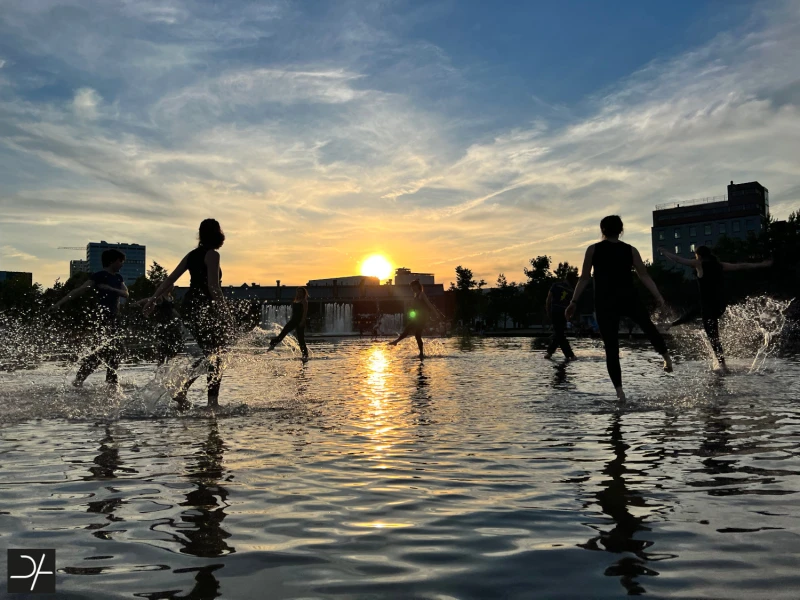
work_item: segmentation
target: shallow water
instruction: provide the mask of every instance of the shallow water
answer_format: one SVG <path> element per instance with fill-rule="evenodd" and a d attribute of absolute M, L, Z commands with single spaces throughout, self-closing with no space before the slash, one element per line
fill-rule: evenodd
<path fill-rule="evenodd" d="M 238 347 L 223 378 L 223 410 L 216 417 L 197 409 L 180 416 L 160 406 L 157 418 L 145 413 L 140 397 L 153 387 L 153 365 L 142 364 L 122 369 L 122 393 L 108 397 L 97 372 L 82 391 L 65 386 L 75 369 L 54 363 L 0 375 L 0 400 L 5 405 L 0 432 L 0 537 L 6 547 L 57 548 L 59 598 L 614 598 L 636 593 L 662 598 L 797 598 L 800 594 L 800 510 L 796 509 L 800 478 L 800 365 L 796 359 L 769 357 L 758 372 L 747 373 L 753 359 L 735 359 L 731 377 L 715 376 L 706 360 L 681 356 L 672 375 L 659 371 L 659 357 L 644 347 L 623 348 L 623 375 L 632 402 L 622 411 L 613 406 L 600 343 L 585 339 L 575 345 L 582 359 L 569 365 L 542 359 L 542 341 L 515 338 L 435 341 L 428 347 L 433 356 L 420 362 L 413 341 L 394 349 L 362 340 L 311 342 L 312 361 L 301 363 L 287 347 L 268 355 L 256 347 Z M 202 406 L 202 385 L 189 398 Z M 5 561 L 0 561 L 0 587 L 5 585 Z"/>

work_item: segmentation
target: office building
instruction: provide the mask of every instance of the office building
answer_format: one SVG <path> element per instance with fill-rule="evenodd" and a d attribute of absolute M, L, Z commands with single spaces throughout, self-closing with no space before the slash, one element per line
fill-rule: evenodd
<path fill-rule="evenodd" d="M 89 273 L 89 262 L 86 260 L 76 259 L 78 260 L 70 260 L 70 266 L 69 277 L 71 278 L 79 273 Z"/>
<path fill-rule="evenodd" d="M 744 239 L 750 234 L 757 235 L 766 227 L 769 219 L 769 191 L 758 182 L 735 184 L 731 180 L 727 196 L 719 196 L 657 205 L 653 213 L 652 241 L 653 261 L 667 264 L 665 260 L 658 252 L 658 247 L 663 247 L 669 251 L 686 258 L 693 258 L 696 247 L 703 245 L 713 248 L 723 236 Z"/>
<path fill-rule="evenodd" d="M 33 280 L 32 273 L 27 272 L 0 271 L 0 283 L 14 280 L 23 282 L 30 286 L 33 285 Z"/>
<path fill-rule="evenodd" d="M 395 286 L 408 286 L 412 281 L 417 280 L 423 285 L 434 285 L 434 274 L 428 273 L 415 273 L 404 267 L 402 267 L 395 270 Z"/>
<path fill-rule="evenodd" d="M 146 248 L 144 245 L 123 243 L 109 243 L 105 241 L 99 242 L 90 242 L 86 248 L 86 261 L 88 264 L 88 272 L 93 273 L 103 269 L 101 257 L 104 251 L 110 249 L 115 249 L 120 251 L 125 254 L 126 258 L 120 274 L 122 275 L 126 285 L 131 285 L 140 277 L 145 275 L 146 257 Z"/>

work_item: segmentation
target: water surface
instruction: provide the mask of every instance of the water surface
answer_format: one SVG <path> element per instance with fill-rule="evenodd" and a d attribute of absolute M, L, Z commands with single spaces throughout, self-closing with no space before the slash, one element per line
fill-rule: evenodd
<path fill-rule="evenodd" d="M 311 343 L 313 359 L 303 364 L 286 348 L 271 354 L 245 344 L 236 350 L 223 382 L 223 413 L 147 414 L 139 397 L 152 388 L 153 364 L 128 365 L 123 370 L 121 395 L 107 395 L 99 372 L 79 392 L 66 386 L 75 369 L 65 364 L 49 363 L 0 375 L 0 399 L 5 407 L 0 430 L 0 537 L 6 547 L 57 548 L 59 598 L 615 598 L 638 593 L 660 598 L 797 598 L 800 594 L 800 511 L 796 510 L 800 478 L 800 412 L 797 407 L 800 365 L 793 357 L 769 358 L 758 372 L 748 374 L 750 359 L 733 360 L 734 375 L 719 378 L 699 356 L 680 358 L 672 376 L 658 371 L 659 357 L 644 347 L 623 348 L 623 374 L 632 402 L 624 411 L 615 409 L 599 343 L 584 339 L 575 345 L 583 360 L 569 364 L 542 359 L 542 341 L 513 338 L 433 342 L 429 359 L 418 361 L 413 341 L 394 349 L 358 339 Z M 203 405 L 200 385 L 189 398 Z"/>

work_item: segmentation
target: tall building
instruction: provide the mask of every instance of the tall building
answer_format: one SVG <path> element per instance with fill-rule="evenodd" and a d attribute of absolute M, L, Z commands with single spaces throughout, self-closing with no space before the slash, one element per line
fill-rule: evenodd
<path fill-rule="evenodd" d="M 145 275 L 146 255 L 146 249 L 145 245 L 121 243 L 109 243 L 105 241 L 99 242 L 90 242 L 86 248 L 86 260 L 89 272 L 93 273 L 103 269 L 101 257 L 104 250 L 111 249 L 116 249 L 124 253 L 126 257 L 124 264 L 120 273 L 123 277 L 124 281 L 126 285 L 131 285 L 140 277 Z"/>
<path fill-rule="evenodd" d="M 693 258 L 695 248 L 702 245 L 714 247 L 723 236 L 744 239 L 751 233 L 757 235 L 765 228 L 769 219 L 769 194 L 767 189 L 757 182 L 735 184 L 731 180 L 727 196 L 719 196 L 657 205 L 653 212 L 652 245 L 654 262 L 667 262 L 658 252 L 658 248 L 663 247 L 669 251 L 686 258 Z"/>
<path fill-rule="evenodd" d="M 415 273 L 404 267 L 402 267 L 395 270 L 395 285 L 399 286 L 403 285 L 407 286 L 413 281 L 418 279 L 422 285 L 434 285 L 434 274 L 428 273 Z"/>
<path fill-rule="evenodd" d="M 70 278 L 79 273 L 89 273 L 89 264 L 88 260 L 76 259 L 78 260 L 70 260 L 70 267 L 69 276 Z"/>
<path fill-rule="evenodd" d="M 26 272 L 0 271 L 0 282 L 12 281 L 13 280 L 22 281 L 29 285 L 33 285 L 32 273 Z"/>

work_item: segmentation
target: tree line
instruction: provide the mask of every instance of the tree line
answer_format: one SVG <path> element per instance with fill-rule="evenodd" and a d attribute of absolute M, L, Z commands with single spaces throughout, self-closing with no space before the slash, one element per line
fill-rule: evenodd
<path fill-rule="evenodd" d="M 471 269 L 461 266 L 455 267 L 456 281 L 449 288 L 455 299 L 455 323 L 465 327 L 473 328 L 482 325 L 488 328 L 521 328 L 546 324 L 545 303 L 550 288 L 555 282 L 566 279 L 569 272 L 578 273 L 578 268 L 565 261 L 556 263 L 548 255 L 540 255 L 529 260 L 529 265 L 522 269 L 523 279 L 509 282 L 504 272 L 499 274 L 494 287 L 489 288 L 484 280 L 476 280 Z M 739 302 L 749 296 L 765 294 L 784 299 L 800 297 L 800 211 L 795 211 L 784 221 L 770 220 L 765 228 L 757 234 L 749 232 L 746 238 L 722 237 L 712 251 L 724 262 L 758 262 L 772 256 L 775 262 L 773 267 L 765 270 L 733 272 L 726 275 L 726 292 L 730 303 Z M 697 286 L 692 275 L 681 267 L 654 262 L 646 262 L 647 270 L 669 305 L 677 311 L 686 310 L 699 302 Z M 581 298 L 578 314 L 589 314 L 593 312 L 593 293 L 589 288 Z M 656 303 L 635 277 L 641 296 L 654 309 Z M 789 317 L 800 320 L 800 302 L 794 302 L 790 308 Z"/>

